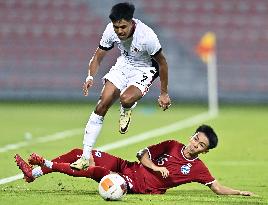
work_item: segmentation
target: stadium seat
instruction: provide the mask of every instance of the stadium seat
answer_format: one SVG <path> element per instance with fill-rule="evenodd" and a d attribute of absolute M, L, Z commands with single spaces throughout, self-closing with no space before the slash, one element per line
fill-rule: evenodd
<path fill-rule="evenodd" d="M 11 89 L 29 89 L 30 87 L 47 90 L 56 89 L 60 90 L 69 87 L 80 90 L 82 82 L 81 76 L 85 75 L 90 54 L 89 50 L 97 47 L 103 30 L 105 26 L 102 19 L 93 11 L 88 3 L 81 1 L 63 0 L 65 1 L 44 0 L 40 1 L 28 0 L 22 1 L 16 0 L 10 1 L 1 1 L 0 4 L 0 35 L 1 49 L 6 50 L 1 56 L 0 65 L 1 71 L 7 78 L 4 82 L 0 80 L 2 85 Z M 17 76 L 20 76 L 20 86 L 16 84 Z"/>
<path fill-rule="evenodd" d="M 233 90 L 246 90 L 251 88 L 252 86 L 256 88 L 260 87 L 264 88 L 266 86 L 259 86 L 258 80 L 262 75 L 267 76 L 267 71 L 264 72 L 263 65 L 268 65 L 268 60 L 267 56 L 268 50 L 268 44 L 266 43 L 268 39 L 268 35 L 264 35 L 268 30 L 268 25 L 266 19 L 268 19 L 268 2 L 264 0 L 258 0 L 254 1 L 246 0 L 241 1 L 217 0 L 196 1 L 192 0 L 164 1 L 158 0 L 143 1 L 143 8 L 145 12 L 152 15 L 156 24 L 166 28 L 180 44 L 194 48 L 197 43 L 203 34 L 208 31 L 212 31 L 216 33 L 217 37 L 217 51 L 219 70 L 220 87 L 221 91 L 226 92 Z M 259 75 L 251 75 L 257 69 Z M 240 80 L 233 80 L 233 78 L 238 79 Z M 255 83 L 253 86 L 251 82 Z"/>

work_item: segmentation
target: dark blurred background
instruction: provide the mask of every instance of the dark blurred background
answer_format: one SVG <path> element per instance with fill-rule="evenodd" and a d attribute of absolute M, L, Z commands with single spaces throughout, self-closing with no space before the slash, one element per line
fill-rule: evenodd
<path fill-rule="evenodd" d="M 131 1 L 136 5 L 135 17 L 152 27 L 158 36 L 169 63 L 169 86 L 170 94 L 173 100 L 191 102 L 207 101 L 207 75 L 206 66 L 195 53 L 195 48 L 204 33 L 211 31 L 216 33 L 217 41 L 218 88 L 220 102 L 257 103 L 268 103 L 268 0 L 142 0 Z M 88 63 L 98 45 L 103 31 L 109 20 L 108 16 L 112 5 L 122 1 L 101 0 L 0 0 L 0 100 L 75 100 L 79 101 L 90 100 L 96 100 L 102 88 L 101 78 L 115 62 L 116 58 L 119 54 L 116 47 L 105 59 L 95 79 L 95 84 L 88 98 L 83 97 L 81 89 L 82 84 L 87 75 Z M 159 82 L 155 82 L 144 101 L 159 95 Z"/>

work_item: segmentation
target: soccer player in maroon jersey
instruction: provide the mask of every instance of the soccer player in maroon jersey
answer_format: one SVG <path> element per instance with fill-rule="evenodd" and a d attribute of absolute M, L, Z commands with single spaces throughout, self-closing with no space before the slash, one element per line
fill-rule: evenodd
<path fill-rule="evenodd" d="M 237 195 L 250 196 L 254 194 L 247 191 L 242 191 L 223 186 L 213 177 L 208 169 L 205 165 L 197 156 L 201 153 L 205 153 L 217 146 L 218 140 L 217 136 L 213 129 L 207 125 L 200 125 L 197 129 L 186 146 L 178 141 L 172 140 L 167 140 L 155 145 L 152 145 L 138 152 L 137 155 L 139 162 L 130 162 L 101 151 L 93 150 L 91 158 L 92 163 L 87 170 L 75 170 L 70 167 L 70 163 L 78 159 L 81 155 L 83 151 L 80 149 L 75 149 L 50 161 L 34 153 L 30 157 L 28 162 L 32 165 L 39 165 L 34 169 L 28 164 L 17 154 L 15 157 L 17 164 L 22 171 L 27 182 L 32 182 L 38 177 L 53 172 L 59 172 L 67 174 L 71 176 L 80 177 L 87 177 L 99 182 L 102 177 L 112 172 L 120 174 L 126 181 L 128 185 L 128 193 L 151 194 L 161 194 L 165 193 L 167 189 L 191 182 L 197 182 L 207 186 L 216 194 L 227 195 Z"/>

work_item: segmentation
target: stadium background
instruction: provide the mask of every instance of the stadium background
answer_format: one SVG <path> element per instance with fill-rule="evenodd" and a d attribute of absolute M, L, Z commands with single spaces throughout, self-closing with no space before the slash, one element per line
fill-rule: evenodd
<path fill-rule="evenodd" d="M 134 2 L 136 6 L 135 17 L 141 20 L 153 28 L 157 33 L 169 63 L 169 89 L 173 100 L 198 102 L 206 100 L 207 92 L 207 76 L 206 67 L 195 53 L 195 47 L 204 33 L 208 31 L 215 32 L 217 37 L 218 88 L 220 102 L 237 102 L 241 103 L 248 102 L 267 103 L 268 93 L 268 0 L 238 0 L 234 1 L 226 0 L 139 0 Z M 90 100 L 95 101 L 98 96 L 102 86 L 101 78 L 114 63 L 119 51 L 115 49 L 104 61 L 95 80 L 95 84 L 88 98 L 83 97 L 81 93 L 81 85 L 87 74 L 87 64 L 99 43 L 103 31 L 109 21 L 108 16 L 111 6 L 118 1 L 104 0 L 99 1 L 87 0 L 44 0 L 40 1 L 32 0 L 0 0 L 0 100 L 7 100 Z M 159 94 L 159 83 L 155 83 L 145 100 Z"/>

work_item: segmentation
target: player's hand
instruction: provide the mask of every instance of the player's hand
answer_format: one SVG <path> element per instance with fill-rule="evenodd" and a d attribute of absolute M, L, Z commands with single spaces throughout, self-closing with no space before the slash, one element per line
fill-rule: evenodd
<path fill-rule="evenodd" d="M 161 93 L 158 99 L 159 106 L 160 106 L 163 110 L 164 111 L 170 107 L 171 105 L 171 101 L 168 94 L 166 93 Z"/>
<path fill-rule="evenodd" d="M 252 192 L 246 191 L 240 191 L 240 195 L 245 196 L 253 196 L 254 194 Z"/>
<path fill-rule="evenodd" d="M 167 178 L 169 176 L 169 172 L 166 167 L 156 167 L 152 170 L 160 172 L 163 178 Z"/>
<path fill-rule="evenodd" d="M 88 78 L 88 76 L 85 83 L 84 81 L 83 88 L 83 92 L 84 96 L 87 96 L 88 94 L 88 90 L 93 84 L 93 76 L 92 78 Z"/>

